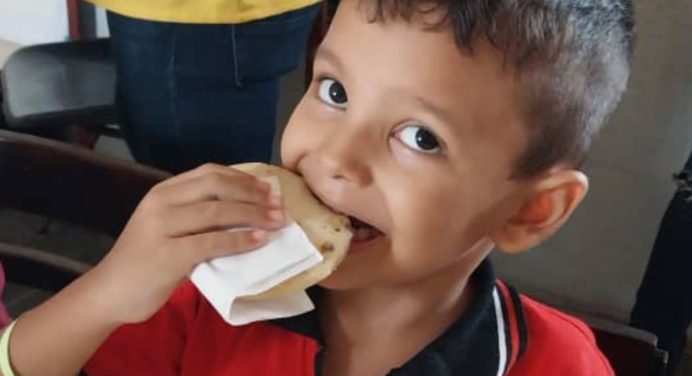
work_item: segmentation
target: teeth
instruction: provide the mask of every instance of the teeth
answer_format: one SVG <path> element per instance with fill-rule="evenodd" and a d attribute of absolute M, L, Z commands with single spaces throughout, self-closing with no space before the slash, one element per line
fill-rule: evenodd
<path fill-rule="evenodd" d="M 355 233 L 353 239 L 355 241 L 361 241 L 368 240 L 377 236 L 379 232 L 375 230 L 372 228 L 359 228 L 354 231 L 356 232 Z"/>

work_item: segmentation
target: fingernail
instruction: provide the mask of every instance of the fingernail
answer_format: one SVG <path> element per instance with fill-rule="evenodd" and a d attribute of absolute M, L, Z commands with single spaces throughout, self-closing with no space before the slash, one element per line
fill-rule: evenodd
<path fill-rule="evenodd" d="M 272 220 L 277 221 L 282 221 L 284 217 L 284 215 L 282 211 L 280 210 L 270 210 L 269 212 L 269 216 Z"/>
<path fill-rule="evenodd" d="M 254 230 L 251 235 L 253 239 L 257 240 L 255 241 L 260 241 L 264 240 L 267 236 L 267 232 L 264 230 Z"/>
<path fill-rule="evenodd" d="M 271 186 L 267 182 L 257 179 L 257 185 L 262 192 L 267 192 L 268 194 L 271 190 Z"/>

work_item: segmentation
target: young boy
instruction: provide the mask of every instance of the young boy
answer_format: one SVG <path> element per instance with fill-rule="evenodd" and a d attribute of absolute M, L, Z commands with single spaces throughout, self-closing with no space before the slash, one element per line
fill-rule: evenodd
<path fill-rule="evenodd" d="M 633 38 L 633 15 L 629 0 L 437 0 L 343 0 L 315 60 L 313 83 L 293 114 L 282 140 L 283 165 L 302 175 L 317 197 L 330 207 L 373 226 L 356 239 L 340 268 L 312 292 L 318 310 L 299 317 L 234 327 L 226 324 L 185 278 L 195 264 L 211 257 L 254 249 L 265 241 L 267 232 L 283 226 L 280 198 L 270 197 L 266 184 L 224 166 L 204 166 L 160 184 L 144 199 L 111 252 L 97 267 L 45 304 L 18 319 L 10 344 L 12 366 L 24 376 L 70 374 L 84 365 L 88 375 L 515 375 L 613 375 L 586 325 L 514 292 L 496 278 L 487 257 L 493 248 L 512 253 L 527 250 L 556 232 L 567 220 L 587 193 L 587 178 L 577 170 L 594 135 L 617 104 L 627 81 Z M 217 229 L 243 225 L 259 229 L 251 232 L 227 233 Z"/>

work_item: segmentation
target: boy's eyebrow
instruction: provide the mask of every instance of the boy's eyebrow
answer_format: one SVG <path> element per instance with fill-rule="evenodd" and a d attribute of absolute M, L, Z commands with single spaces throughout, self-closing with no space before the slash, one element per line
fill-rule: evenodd
<path fill-rule="evenodd" d="M 342 72 L 344 67 L 337 55 L 329 49 L 327 47 L 321 46 L 317 51 L 315 56 L 315 60 L 320 59 L 324 59 L 328 61 L 338 69 Z"/>
<path fill-rule="evenodd" d="M 440 121 L 444 123 L 449 125 L 454 124 L 448 113 L 442 108 L 426 99 L 425 97 L 419 96 L 415 96 L 413 99 L 422 109 L 435 117 Z"/>

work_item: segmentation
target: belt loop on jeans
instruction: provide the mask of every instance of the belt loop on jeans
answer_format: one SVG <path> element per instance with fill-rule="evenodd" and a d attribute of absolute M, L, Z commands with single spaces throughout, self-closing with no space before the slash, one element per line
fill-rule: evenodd
<path fill-rule="evenodd" d="M 238 68 L 239 61 L 237 44 L 236 37 L 236 25 L 231 23 L 231 37 L 232 47 L 233 61 L 234 77 L 235 83 L 239 88 L 242 84 L 239 75 L 239 66 Z"/>
<path fill-rule="evenodd" d="M 673 178 L 678 186 L 678 191 L 686 195 L 686 202 L 692 203 L 692 171 L 684 170 L 681 173 L 674 174 Z"/>

